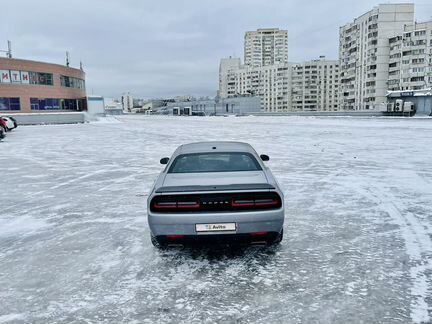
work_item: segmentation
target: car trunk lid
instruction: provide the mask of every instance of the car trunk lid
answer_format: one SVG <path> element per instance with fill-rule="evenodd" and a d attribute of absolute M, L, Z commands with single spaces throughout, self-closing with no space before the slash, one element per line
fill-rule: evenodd
<path fill-rule="evenodd" d="M 163 186 L 173 187 L 176 186 L 210 186 L 233 185 L 233 184 L 237 185 L 250 184 L 267 183 L 267 179 L 263 171 L 244 171 L 242 172 L 222 172 L 200 173 L 168 173 L 165 177 L 163 184 Z"/>

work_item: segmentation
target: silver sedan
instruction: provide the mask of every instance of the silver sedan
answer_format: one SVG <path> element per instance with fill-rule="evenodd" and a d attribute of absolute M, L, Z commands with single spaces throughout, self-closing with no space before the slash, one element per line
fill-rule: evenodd
<path fill-rule="evenodd" d="M 218 243 L 277 244 L 282 240 L 284 217 L 284 196 L 269 168 L 262 162 L 270 160 L 267 155 L 259 155 L 249 144 L 238 142 L 200 142 L 180 146 L 173 154 L 171 158 L 162 158 L 160 162 L 167 165 L 157 179 L 148 198 L 148 218 L 152 243 L 159 248 L 171 245 L 183 245 L 195 243 Z"/>

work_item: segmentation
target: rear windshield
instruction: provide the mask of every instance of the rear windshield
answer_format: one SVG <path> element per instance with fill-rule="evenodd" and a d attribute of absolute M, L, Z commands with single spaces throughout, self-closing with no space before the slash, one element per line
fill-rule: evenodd
<path fill-rule="evenodd" d="M 233 152 L 217 152 L 213 153 L 198 153 L 179 155 L 173 162 L 168 171 L 168 173 L 189 173 L 212 172 L 225 172 L 248 171 L 258 171 L 262 169 L 258 162 L 253 155 L 249 153 Z"/>

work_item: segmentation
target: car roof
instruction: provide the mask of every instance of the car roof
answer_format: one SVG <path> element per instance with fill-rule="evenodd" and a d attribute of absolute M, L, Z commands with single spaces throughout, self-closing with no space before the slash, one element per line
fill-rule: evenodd
<path fill-rule="evenodd" d="M 228 141 L 211 141 L 207 142 L 200 142 L 185 144 L 179 147 L 177 154 L 197 153 L 210 152 L 246 152 L 255 153 L 255 152 L 251 145 L 247 143 L 242 142 Z"/>

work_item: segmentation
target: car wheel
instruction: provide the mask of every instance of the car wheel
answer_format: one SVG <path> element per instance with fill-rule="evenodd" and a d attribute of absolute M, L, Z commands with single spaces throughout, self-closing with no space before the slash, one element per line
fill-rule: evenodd
<path fill-rule="evenodd" d="M 151 242 L 153 246 L 159 249 L 165 249 L 167 248 L 167 244 L 165 243 L 160 242 L 158 239 L 151 234 Z"/>
<path fill-rule="evenodd" d="M 271 246 L 280 244 L 283 238 L 283 229 L 282 229 L 278 236 L 274 239 L 268 242 L 268 246 L 269 245 Z"/>

